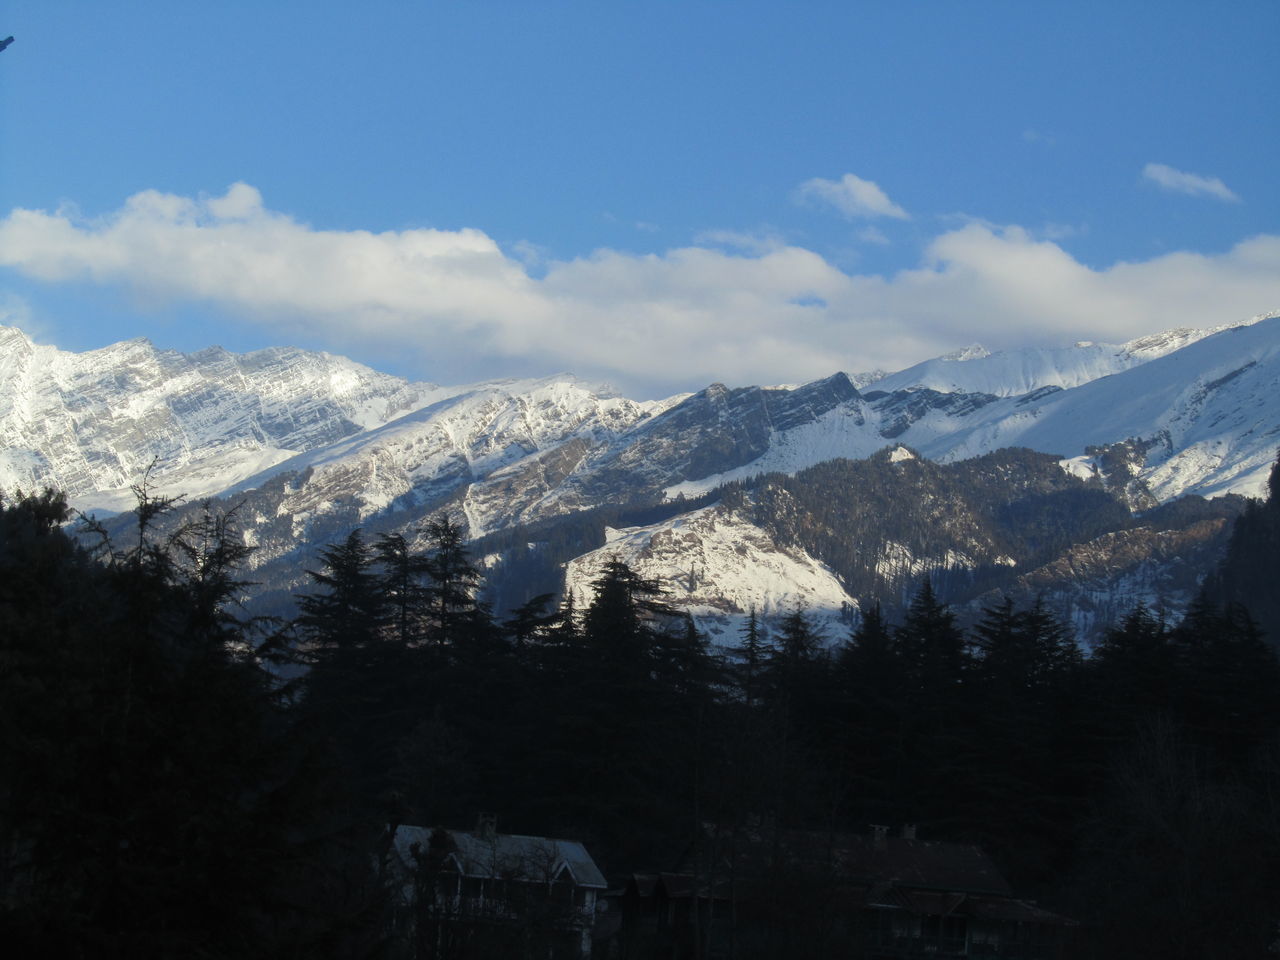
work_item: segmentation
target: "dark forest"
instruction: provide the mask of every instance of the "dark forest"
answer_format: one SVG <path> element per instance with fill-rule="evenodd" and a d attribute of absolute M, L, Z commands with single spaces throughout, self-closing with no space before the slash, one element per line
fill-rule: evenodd
<path fill-rule="evenodd" d="M 102 529 L 68 533 L 71 514 L 60 495 L 11 495 L 0 508 L 0 928 L 15 957 L 407 957 L 554 956 L 550 944 L 526 935 L 517 948 L 421 938 L 386 864 L 389 833 L 399 824 L 468 828 L 482 811 L 508 833 L 581 840 L 614 888 L 639 871 L 670 871 L 708 826 L 772 836 L 865 833 L 871 824 L 913 825 L 923 839 L 980 845 L 1020 894 L 1072 921 L 1067 955 L 1087 958 L 1264 956 L 1280 913 L 1280 671 L 1270 637 L 1280 573 L 1280 464 L 1267 502 L 1251 504 L 1238 519 L 1226 556 L 1180 623 L 1138 607 L 1113 626 L 1088 657 L 1044 608 L 996 601 L 967 632 L 925 579 L 896 623 L 871 604 L 849 637 L 819 637 L 801 608 L 768 630 L 753 616 L 734 650 L 716 650 L 623 562 L 608 563 L 584 609 L 541 595 L 513 610 L 493 611 L 477 600 L 483 584 L 460 530 L 443 515 L 428 522 L 430 550 L 415 555 L 400 536 L 353 533 L 325 549 L 291 621 L 246 616 L 238 605 L 247 553 L 232 515 L 206 514 L 173 531 L 156 523 L 171 504 L 140 493 L 133 547 L 119 549 Z M 624 928 L 596 942 L 598 956 L 875 957 L 853 926 L 820 922 L 830 906 L 817 875 L 776 871 L 731 940 L 630 941 Z"/>

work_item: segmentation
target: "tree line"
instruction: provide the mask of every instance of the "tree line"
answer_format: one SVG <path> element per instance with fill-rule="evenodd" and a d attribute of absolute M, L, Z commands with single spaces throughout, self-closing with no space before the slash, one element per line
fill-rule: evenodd
<path fill-rule="evenodd" d="M 918 823 L 921 837 L 980 842 L 1024 893 L 1084 922 L 1093 956 L 1239 956 L 1261 947 L 1280 878 L 1280 666 L 1239 593 L 1240 570 L 1276 579 L 1277 467 L 1270 501 L 1245 511 L 1224 562 L 1186 617 L 1174 624 L 1138 607 L 1087 656 L 1045 608 L 998 601 L 966 632 L 926 578 L 897 623 L 870 604 L 849 637 L 820 636 L 802 608 L 769 625 L 752 613 L 733 649 L 712 650 L 694 622 L 665 605 L 660 588 L 614 557 L 602 566 L 585 607 L 544 594 L 499 615 L 478 600 L 484 580 L 457 525 L 443 515 L 424 523 L 419 550 L 401 536 L 352 534 L 325 549 L 291 621 L 251 619 L 238 607 L 246 549 L 230 516 L 208 513 L 163 536 L 156 521 L 170 504 L 140 493 L 135 544 L 122 550 L 103 534 L 94 548 L 64 532 L 71 513 L 59 495 L 16 496 L 0 504 L 0 916 L 6 944 L 71 957 L 156 956 L 258 957 L 410 955 L 390 919 L 394 894 L 379 875 L 389 825 L 469 825 L 480 810 L 497 815 L 501 831 L 583 839 L 609 876 L 671 865 L 702 824 L 774 823 L 818 830 L 863 830 L 868 823 Z"/>

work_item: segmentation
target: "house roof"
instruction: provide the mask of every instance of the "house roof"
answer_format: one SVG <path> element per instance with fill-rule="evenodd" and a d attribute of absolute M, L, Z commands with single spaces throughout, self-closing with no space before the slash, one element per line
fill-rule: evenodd
<path fill-rule="evenodd" d="M 970 915 L 998 921 L 1017 921 L 1077 926 L 1078 922 L 1043 909 L 1029 901 L 998 898 L 978 897 L 966 901 L 966 912 Z"/>
<path fill-rule="evenodd" d="M 394 855 L 404 870 L 412 872 L 418 864 L 412 849 L 416 843 L 422 855 L 431 850 L 439 855 L 442 863 L 451 862 L 465 877 L 517 879 L 533 881 L 555 881 L 565 872 L 577 886 L 603 890 L 608 886 L 603 875 L 583 845 L 576 841 L 542 837 L 493 833 L 484 835 L 472 832 L 401 824 L 396 828 L 392 843 Z"/>
<path fill-rule="evenodd" d="M 645 874 L 637 873 L 632 875 L 628 887 L 641 897 L 649 897 L 654 894 L 659 878 L 659 874 Z"/>
<path fill-rule="evenodd" d="M 881 840 L 861 835 L 843 835 L 831 850 L 835 872 L 843 878 L 869 881 L 890 880 L 903 887 L 1011 896 L 1013 891 L 991 859 L 977 845 L 938 841 L 926 841 L 889 836 Z"/>
<path fill-rule="evenodd" d="M 905 889 L 891 884 L 879 885 L 868 892 L 866 902 L 868 906 L 899 908 L 909 912 L 924 915 L 949 916 L 958 911 L 967 900 L 966 894 L 960 893 Z"/>
<path fill-rule="evenodd" d="M 791 867 L 822 872 L 841 882 L 870 885 L 889 881 L 901 887 L 1010 897 L 1014 893 L 991 859 L 976 845 L 942 841 L 925 841 L 894 836 L 878 837 L 871 835 L 782 830 L 776 838 L 766 829 L 740 831 L 735 838 L 727 828 L 704 825 L 703 850 L 733 846 L 741 873 L 751 874 L 753 865 L 762 871 L 778 853 Z M 681 864 L 682 871 L 691 871 L 693 850 Z"/>
<path fill-rule="evenodd" d="M 899 909 L 920 915 L 959 916 L 1005 922 L 1018 922 L 1073 926 L 1078 922 L 1039 907 L 1030 901 L 1006 897 L 905 889 L 891 884 L 878 884 L 866 893 L 865 905 L 875 908 Z"/>

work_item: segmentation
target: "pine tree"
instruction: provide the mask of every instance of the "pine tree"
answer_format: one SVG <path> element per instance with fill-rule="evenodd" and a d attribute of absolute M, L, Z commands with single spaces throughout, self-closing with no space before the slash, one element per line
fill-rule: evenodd
<path fill-rule="evenodd" d="M 428 579 L 427 591 L 431 620 L 429 635 L 435 645 L 447 648 L 457 641 L 462 625 L 476 613 L 475 594 L 482 577 L 469 557 L 462 528 L 444 512 L 429 522 L 427 529 L 428 548 L 425 568 Z"/>
<path fill-rule="evenodd" d="M 862 822 L 879 822 L 901 815 L 898 806 L 906 788 L 901 784 L 904 743 L 907 736 L 907 672 L 889 624 L 885 621 L 879 602 L 865 609 L 848 642 L 840 650 L 836 673 L 839 695 L 840 724 L 832 739 L 847 785 L 846 791 L 851 809 L 860 812 Z"/>
<path fill-rule="evenodd" d="M 1251 502 L 1242 515 L 1236 520 L 1226 554 L 1217 571 L 1205 581 L 1206 596 L 1224 611 L 1236 603 L 1246 607 L 1271 646 L 1280 647 L 1280 590 L 1275 589 L 1280 580 L 1280 457 L 1269 474 L 1268 485 L 1269 498 L 1264 502 Z"/>
<path fill-rule="evenodd" d="M 557 610 L 547 610 L 554 599 L 554 594 L 546 593 L 532 598 L 511 612 L 502 625 L 514 642 L 516 649 L 523 652 L 546 639 L 559 621 L 561 615 Z"/>
<path fill-rule="evenodd" d="M 1077 667 L 1080 661 L 1079 651 L 1064 625 L 1047 610 L 1039 598 L 1030 610 L 1016 611 L 1012 599 L 1005 596 L 999 603 L 984 610 L 982 620 L 974 627 L 973 634 L 977 660 L 973 667 L 976 680 L 991 694 L 1010 699 L 1029 701 L 1041 696 L 1067 672 Z"/>
<path fill-rule="evenodd" d="M 706 635 L 700 631 L 692 617 L 685 613 L 657 635 L 656 646 L 657 665 L 654 679 L 661 692 L 672 702 L 674 710 L 689 710 L 697 703 L 705 701 L 709 696 L 712 685 L 722 679 L 722 673 L 710 653 Z"/>
<path fill-rule="evenodd" d="M 320 590 L 299 595 L 297 599 L 300 615 L 296 622 L 300 631 L 311 646 L 318 649 L 351 651 L 368 648 L 379 640 L 386 618 L 385 594 L 374 567 L 374 559 L 360 531 L 356 528 L 340 543 L 321 550 L 322 570 L 307 573 Z"/>
<path fill-rule="evenodd" d="M 771 653 L 771 649 L 767 639 L 762 635 L 756 608 L 752 606 L 741 633 L 741 642 L 729 652 L 737 662 L 734 672 L 736 685 L 745 703 L 749 706 L 754 705 L 760 693 L 762 675 Z"/>
<path fill-rule="evenodd" d="M 930 577 L 925 577 L 920 588 L 909 605 L 903 624 L 897 632 L 895 639 L 917 689 L 928 696 L 959 685 L 967 664 L 963 635 L 956 625 L 955 615 L 936 597 Z"/>
<path fill-rule="evenodd" d="M 429 594 L 422 581 L 427 571 L 427 564 L 424 558 L 412 554 L 404 537 L 399 534 L 386 534 L 379 537 L 376 546 L 376 560 L 381 569 L 378 587 L 386 609 L 387 626 L 392 632 L 397 643 L 405 647 L 419 646 L 423 641 Z"/>
<path fill-rule="evenodd" d="M 613 556 L 606 561 L 600 575 L 591 583 L 595 594 L 583 617 L 584 643 L 607 673 L 615 673 L 631 682 L 639 681 L 651 675 L 653 665 L 655 621 L 672 613 L 659 598 L 664 593 L 656 581 L 642 578 L 618 557 Z"/>
<path fill-rule="evenodd" d="M 882 688 L 887 681 L 897 686 L 896 679 L 901 671 L 901 661 L 891 630 L 885 621 L 879 602 L 874 602 L 860 617 L 856 628 L 840 652 L 839 663 L 847 681 L 869 691 L 876 688 Z"/>
<path fill-rule="evenodd" d="M 793 611 L 785 617 L 779 626 L 777 640 L 769 653 L 764 678 L 765 699 L 771 707 L 786 713 L 815 706 L 813 699 L 820 695 L 825 664 L 819 637 L 803 608 L 798 604 Z"/>
<path fill-rule="evenodd" d="M 387 630 L 387 604 L 372 553 L 357 528 L 340 543 L 321 550 L 323 570 L 307 572 L 321 589 L 298 596 L 300 614 L 295 623 L 305 642 L 310 668 L 305 680 L 304 712 L 312 728 L 330 739 L 334 761 L 348 774 L 347 786 L 352 802 L 367 808 L 372 817 L 385 798 L 395 764 L 396 742 L 408 725 L 411 698 L 405 688 L 416 676 L 403 645 L 396 643 Z"/>
<path fill-rule="evenodd" d="M 1266 644 L 1258 627 L 1244 606 L 1234 605 L 1224 613 L 1202 592 L 1179 624 L 1169 634 L 1175 665 L 1176 708 L 1191 735 L 1223 760 L 1239 765 L 1275 730 L 1280 718 L 1280 664 L 1273 649 Z"/>
<path fill-rule="evenodd" d="M 1151 716 L 1167 712 L 1172 703 L 1175 679 L 1175 653 L 1167 624 L 1140 603 L 1119 625 L 1109 630 L 1093 651 L 1090 669 L 1102 709 L 1127 729 Z"/>

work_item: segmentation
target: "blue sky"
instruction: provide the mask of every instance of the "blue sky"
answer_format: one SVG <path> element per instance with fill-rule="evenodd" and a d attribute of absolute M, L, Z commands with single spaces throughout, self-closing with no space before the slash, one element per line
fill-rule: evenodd
<path fill-rule="evenodd" d="M 393 373 L 445 383 L 568 370 L 647 397 L 724 382 L 787 382 L 843 370 L 893 369 L 979 340 L 991 349 L 1087 339 L 1118 341 L 1171 326 L 1220 324 L 1280 308 L 1280 109 L 1280 2 L 1009 2 L 833 3 L 673 2 L 111 3 L 9 0 L 0 31 L 17 39 L 0 57 L 0 313 L 44 341 L 79 350 L 138 335 L 182 351 L 217 343 L 239 351 L 281 342 L 340 352 Z"/>

